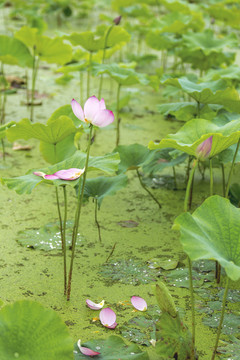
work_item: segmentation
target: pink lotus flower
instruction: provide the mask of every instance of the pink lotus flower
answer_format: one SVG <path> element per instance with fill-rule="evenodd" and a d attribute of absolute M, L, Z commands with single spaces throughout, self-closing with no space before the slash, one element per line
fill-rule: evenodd
<path fill-rule="evenodd" d="M 103 300 L 99 303 L 98 304 L 88 299 L 86 301 L 87 306 L 92 309 L 94 310 L 98 310 L 102 309 L 103 305 L 104 307 L 104 303 L 105 301 Z"/>
<path fill-rule="evenodd" d="M 35 175 L 43 177 L 45 179 L 50 180 L 54 180 L 58 179 L 63 180 L 75 180 L 77 179 L 84 173 L 85 169 L 86 168 L 81 169 L 75 168 L 69 168 L 71 169 L 64 170 L 60 170 L 53 174 L 46 174 L 42 172 L 33 172 Z"/>
<path fill-rule="evenodd" d="M 114 121 L 114 115 L 112 111 L 106 109 L 104 98 L 99 101 L 95 96 L 91 96 L 85 103 L 84 108 L 83 110 L 82 108 L 78 102 L 74 99 L 72 100 L 71 104 L 73 112 L 77 118 L 86 123 L 90 123 L 95 126 L 102 127 L 104 127 L 110 124 Z"/>
<path fill-rule="evenodd" d="M 131 301 L 131 302 L 134 307 L 135 308 L 140 311 L 146 311 L 147 309 L 147 305 L 146 301 L 142 298 L 137 296 L 132 296 Z"/>
<path fill-rule="evenodd" d="M 209 156 L 212 148 L 212 140 L 213 136 L 212 136 L 208 138 L 199 145 L 196 150 L 196 155 L 198 159 L 202 161 L 206 160 Z"/>
<path fill-rule="evenodd" d="M 87 356 L 95 356 L 101 354 L 100 352 L 97 352 L 90 349 L 86 347 L 82 347 L 81 344 L 81 340 L 79 339 L 77 343 L 77 345 L 81 353 Z"/>
<path fill-rule="evenodd" d="M 104 308 L 106 309 L 102 309 L 99 315 L 101 323 L 106 327 L 111 328 L 109 329 L 114 329 L 117 325 L 116 320 L 116 316 L 115 312 L 112 309 L 108 308 Z"/>

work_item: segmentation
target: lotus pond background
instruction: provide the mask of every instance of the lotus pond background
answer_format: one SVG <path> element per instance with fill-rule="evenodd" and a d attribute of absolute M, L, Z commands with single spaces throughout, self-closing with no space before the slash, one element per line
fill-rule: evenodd
<path fill-rule="evenodd" d="M 19 66 L 6 59 L 0 49 L 0 58 L 2 65 L 1 90 L 1 109 L 5 101 L 5 116 L 1 110 L 2 124 L 32 118 L 32 124 L 39 123 L 44 124 L 59 107 L 70 104 L 73 97 L 83 105 L 89 96 L 102 94 L 107 106 L 115 115 L 114 124 L 96 131 L 90 156 L 102 156 L 117 150 L 122 156 L 117 175 L 126 173 L 125 183 L 103 199 L 98 215 L 101 232 L 101 243 L 95 220 L 95 207 L 91 195 L 82 208 L 70 302 L 63 295 L 63 282 L 61 242 L 54 185 L 40 184 L 29 194 L 20 189 L 16 193 L 7 179 L 25 175 L 31 169 L 44 169 L 71 156 L 78 149 L 85 152 L 87 144 L 87 127 L 80 131 L 68 153 L 64 151 L 55 159 L 49 147 L 39 146 L 39 139 L 31 135 L 26 139 L 13 135 L 14 127 L 1 130 L 5 153 L 1 160 L 0 169 L 2 180 L 0 218 L 1 229 L 0 254 L 0 296 L 4 306 L 24 299 L 37 301 L 47 309 L 53 309 L 67 326 L 74 345 L 80 337 L 83 344 L 90 340 L 107 339 L 113 335 L 121 336 L 127 345 L 138 344 L 122 358 L 133 359 L 131 352 L 139 353 L 138 359 L 169 359 L 156 354 L 150 340 L 156 338 L 156 325 L 160 312 L 155 295 L 154 285 L 160 280 L 166 284 L 186 325 L 191 329 L 191 319 L 187 259 L 179 240 L 179 233 L 172 229 L 175 218 L 182 213 L 188 168 L 198 144 L 205 140 L 205 134 L 221 134 L 218 138 L 229 137 L 229 143 L 214 157 L 213 168 L 214 179 L 213 194 L 222 195 L 222 171 L 224 167 L 227 180 L 239 136 L 240 102 L 238 93 L 240 77 L 239 58 L 239 27 L 240 5 L 238 1 L 212 1 L 208 3 L 163 0 L 153 1 L 78 1 L 24 2 L 20 1 L 0 2 L 0 35 L 24 39 L 24 28 L 29 37 L 32 30 L 51 38 L 56 37 L 68 47 L 62 52 L 61 47 L 49 58 L 47 46 L 41 53 L 34 92 L 32 92 L 32 66 Z M 214 343 L 226 278 L 223 270 L 220 283 L 216 284 L 214 277 L 215 262 L 202 260 L 193 263 L 193 280 L 196 297 L 196 319 L 197 325 L 196 346 L 199 359 L 210 359 Z M 231 281 L 224 322 L 217 359 L 239 359 L 239 281 Z M 191 211 L 195 210 L 209 195 L 209 162 L 201 162 L 195 174 Z M 102 300 L 116 312 L 118 326 L 113 330 L 103 327 L 98 319 L 98 314 L 85 306 L 87 297 L 97 303 Z M 71 230 L 75 214 L 76 195 L 73 187 L 67 185 L 68 197 L 67 240 L 71 241 Z M 237 155 L 229 195 L 232 203 L 239 208 L 239 152 Z M 122 16 L 121 23 L 113 26 L 113 34 L 102 65 L 104 41 L 98 46 L 98 40 L 104 37 L 118 15 Z M 143 297 L 149 306 L 146 313 L 135 312 L 129 300 L 133 295 Z M 73 32 L 81 33 L 91 30 L 96 43 L 83 37 L 71 36 Z M 153 150 L 161 139 L 165 151 L 152 158 Z M 159 202 L 161 207 L 152 199 L 139 182 L 138 174 L 145 185 Z M 87 177 L 107 176 L 101 170 L 94 170 Z M 191 123 L 196 118 L 202 119 L 201 124 L 192 130 Z M 183 144 L 191 144 L 192 153 L 183 153 Z M 115 342 L 120 340 L 111 338 L 109 346 L 118 348 Z M 119 139 L 115 136 L 118 117 L 120 132 Z M 100 357 L 104 359 L 113 359 L 111 352 Z M 77 352 L 75 359 L 86 359 Z M 59 190 L 61 207 L 64 195 Z M 68 262 L 72 252 L 67 249 Z M 180 135 L 168 136 L 180 130 Z M 183 353 L 178 359 L 187 359 Z M 74 119 L 77 129 L 81 125 Z M 35 107 L 30 106 L 34 99 Z"/>

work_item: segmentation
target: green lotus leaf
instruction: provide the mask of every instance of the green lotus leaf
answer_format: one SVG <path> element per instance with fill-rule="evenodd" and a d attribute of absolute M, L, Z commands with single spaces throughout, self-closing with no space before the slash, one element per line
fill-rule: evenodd
<path fill-rule="evenodd" d="M 41 183 L 58 186 L 65 185 L 75 186 L 78 182 L 78 179 L 73 181 L 55 180 L 47 180 L 43 178 L 33 174 L 34 171 L 39 171 L 43 172 L 47 174 L 53 174 L 59 170 L 65 169 L 76 168 L 84 168 L 85 164 L 86 157 L 86 153 L 80 151 L 76 151 L 74 155 L 67 159 L 57 164 L 55 164 L 43 169 L 31 169 L 27 175 L 11 178 L 1 178 L 1 182 L 6 185 L 11 189 L 15 190 L 19 194 L 30 194 L 35 187 Z M 99 170 L 107 173 L 111 175 L 112 174 L 117 171 L 120 160 L 118 153 L 114 153 L 110 154 L 107 154 L 103 156 L 95 157 L 90 156 L 88 166 L 88 171 Z"/>
<path fill-rule="evenodd" d="M 132 144 L 128 146 L 122 145 L 117 146 L 114 151 L 118 152 L 120 156 L 120 159 L 119 168 L 118 172 L 121 173 L 125 172 L 129 170 L 136 170 L 143 165 L 145 161 L 146 161 L 150 154 L 150 152 L 148 148 L 142 145 L 138 144 Z"/>
<path fill-rule="evenodd" d="M 56 110 L 54 111 L 50 117 L 47 122 L 47 125 L 51 124 L 51 122 L 56 120 L 61 116 L 66 116 L 70 118 L 74 123 L 76 127 L 79 127 L 79 125 L 82 125 L 82 121 L 79 120 L 74 114 L 72 110 L 72 108 L 70 104 L 68 105 L 64 105 L 60 107 Z"/>
<path fill-rule="evenodd" d="M 177 311 L 172 297 L 169 291 L 166 286 L 163 282 L 158 282 L 155 289 L 156 297 L 158 304 L 162 312 L 167 312 L 172 317 L 176 317 L 177 315 Z"/>
<path fill-rule="evenodd" d="M 121 190 L 124 187 L 126 187 L 128 181 L 126 175 L 121 174 L 121 175 L 110 177 L 105 177 L 103 176 L 86 180 L 85 188 L 84 189 L 84 197 L 88 199 L 89 198 L 91 197 L 98 200 L 98 207 L 100 208 L 102 202 L 105 197 L 106 196 L 115 195 L 117 191 Z"/>
<path fill-rule="evenodd" d="M 16 124 L 16 122 L 12 121 L 10 122 L 9 122 L 5 124 L 0 126 L 0 139 L 4 138 L 6 135 L 6 130 L 12 126 Z"/>
<path fill-rule="evenodd" d="M 231 203 L 237 207 L 240 207 L 240 185 L 238 183 L 234 183 L 230 186 L 229 193 L 229 199 Z"/>
<path fill-rule="evenodd" d="M 121 337 L 113 335 L 105 339 L 92 340 L 87 342 L 81 345 L 101 353 L 97 357 L 97 359 L 102 360 L 114 360 L 118 359 L 125 360 L 149 360 L 147 352 L 142 352 L 138 346 L 134 344 L 127 346 Z M 75 349 L 74 360 L 82 360 L 89 359 L 89 356 L 83 355 L 78 348 L 77 344 L 75 344 Z"/>
<path fill-rule="evenodd" d="M 203 118 L 207 120 L 211 120 L 215 117 L 216 113 L 216 109 L 217 110 L 222 106 L 218 105 L 209 107 L 208 105 L 205 105 L 201 107 L 199 113 L 198 112 L 197 104 L 194 102 L 179 102 L 175 103 L 165 103 L 157 106 L 158 111 L 165 116 L 171 115 L 177 117 L 175 118 L 181 121 L 187 121 L 193 119 L 194 117 L 198 117 Z"/>
<path fill-rule="evenodd" d="M 190 358 L 190 355 L 192 338 L 191 334 L 178 315 L 176 317 L 172 317 L 168 312 L 163 312 L 160 316 L 160 318 L 157 324 L 157 332 L 156 354 L 163 356 L 165 360 L 175 358 L 181 360 L 185 360 Z"/>
<path fill-rule="evenodd" d="M 8 36 L 4 35 L 0 35 L 0 60 L 3 64 L 16 65 L 23 67 L 27 66 L 30 67 L 32 66 L 33 59 L 28 49 L 25 44 L 21 41 L 15 38 Z"/>
<path fill-rule="evenodd" d="M 51 144 L 43 141 L 40 142 L 40 151 L 42 155 L 45 160 L 46 161 L 51 164 L 55 164 L 66 159 L 70 157 L 75 153 L 77 148 L 75 142 L 75 136 L 77 135 L 81 136 L 82 134 L 81 132 L 77 132 L 69 135 L 64 138 L 64 139 L 60 141 L 55 144 Z"/>
<path fill-rule="evenodd" d="M 152 29 L 147 33 L 146 37 L 146 41 L 147 45 L 154 49 L 158 50 L 162 50 L 166 49 L 169 50 L 174 48 L 181 44 L 181 39 L 177 39 L 171 34 L 163 34 L 161 30 L 157 29 Z"/>
<path fill-rule="evenodd" d="M 172 148 L 166 148 L 164 149 L 151 151 L 149 155 L 142 165 L 143 171 L 145 173 L 150 174 L 154 174 L 158 172 L 160 172 L 167 167 L 172 167 L 178 165 L 182 163 L 186 160 L 187 156 L 187 154 L 183 153 L 182 152 L 177 150 L 173 150 Z"/>
<path fill-rule="evenodd" d="M 218 2 L 215 4 L 210 4 L 206 7 L 206 11 L 210 14 L 210 16 L 216 19 L 223 21 L 225 25 L 231 26 L 232 27 L 236 29 L 240 29 L 239 17 L 240 19 L 240 10 L 237 3 L 232 2 L 233 6 L 229 7 L 225 2 Z"/>
<path fill-rule="evenodd" d="M 177 12 L 185 14 L 189 14 L 190 13 L 194 10 L 197 10 L 197 8 L 195 4 L 190 3 L 180 0 L 160 0 L 160 3 L 164 5 L 168 10 Z"/>
<path fill-rule="evenodd" d="M 152 16 L 154 16 L 153 15 L 150 9 L 147 5 L 148 4 L 136 4 L 135 2 L 135 4 L 122 8 L 121 6 L 120 11 L 119 13 L 122 15 L 135 18 L 148 18 Z"/>
<path fill-rule="evenodd" d="M 72 72 L 77 72 L 86 70 L 88 66 L 88 62 L 85 60 L 83 60 L 78 62 L 71 64 L 73 63 L 64 66 L 58 69 L 57 72 L 61 72 L 65 74 L 68 74 Z"/>
<path fill-rule="evenodd" d="M 48 359 L 55 360 L 69 360 L 73 359 L 73 343 L 66 326 L 55 312 L 51 309 L 47 309 L 38 303 L 36 302 L 23 300 L 25 301 L 18 301 L 12 304 L 4 306 L 0 311 L 0 331 L 1 335 L 0 340 L 0 354 L 2 360 L 8 360 L 17 358 L 27 360 L 35 359 L 36 360 L 44 360 Z"/>
<path fill-rule="evenodd" d="M 100 75 L 105 73 L 109 75 L 119 84 L 124 86 L 133 85 L 139 83 L 143 85 L 151 85 L 151 81 L 148 76 L 142 73 L 137 73 L 134 69 L 123 67 L 113 63 L 114 64 L 107 64 L 95 65 L 93 68 L 93 74 L 96 76 Z"/>
<path fill-rule="evenodd" d="M 175 134 L 169 134 L 166 138 L 161 140 L 159 144 L 154 143 L 153 141 L 149 143 L 148 147 L 151 149 L 160 149 L 170 147 L 183 151 L 190 155 L 196 156 L 196 150 L 198 146 L 205 140 L 211 136 L 213 136 L 212 143 L 212 147 L 211 152 L 209 156 L 213 157 L 222 151 L 234 144 L 237 143 L 240 136 L 240 132 L 239 128 L 240 124 L 240 120 L 234 120 L 222 126 L 218 126 L 210 121 L 202 119 L 194 119 L 189 121 Z"/>
<path fill-rule="evenodd" d="M 114 47 L 114 46 L 122 43 L 125 44 L 130 41 L 131 37 L 131 35 L 123 28 L 119 26 L 114 26 L 110 32 L 110 33 L 107 40 L 106 48 L 110 48 Z M 104 33 L 104 39 L 106 35 Z"/>
<path fill-rule="evenodd" d="M 239 236 L 240 228 L 240 210 L 231 204 L 229 200 L 216 195 L 205 200 L 203 204 L 192 213 L 194 214 L 186 213 L 182 214 L 175 219 L 174 226 L 176 229 L 180 229 L 181 235 L 180 240 L 184 250 L 188 255 L 192 261 L 203 259 L 210 259 L 218 261 L 221 266 L 225 269 L 227 275 L 231 280 L 236 281 L 240 279 L 240 240 Z"/>
<path fill-rule="evenodd" d="M 72 49 L 70 45 L 64 43 L 62 38 L 56 37 L 57 38 L 52 38 L 39 34 L 37 29 L 28 27 L 24 25 L 15 35 L 15 37 L 22 41 L 26 45 L 30 48 L 35 49 L 35 53 L 40 59 L 49 63 L 54 63 L 62 65 L 68 62 L 72 59 Z"/>
<path fill-rule="evenodd" d="M 178 78 L 164 80 L 164 84 L 176 87 L 186 93 L 195 100 L 200 103 L 205 104 L 216 104 L 223 105 L 228 111 L 240 113 L 240 98 L 238 92 L 233 88 L 227 87 L 227 83 L 222 79 L 208 82 L 196 83 L 184 77 L 185 78 Z"/>
<path fill-rule="evenodd" d="M 63 37 L 68 40 L 75 46 L 81 46 L 86 50 L 90 52 L 96 52 L 99 50 L 104 48 L 104 37 L 97 34 L 91 31 L 87 31 L 79 33 L 75 32 L 74 31 L 71 35 L 67 35 Z"/>
<path fill-rule="evenodd" d="M 222 68 L 212 69 L 207 72 L 206 76 L 204 76 L 205 81 L 217 80 L 221 79 L 230 80 L 234 80 L 238 82 L 240 81 L 240 67 L 237 65 L 235 64 L 230 66 Z"/>
<path fill-rule="evenodd" d="M 163 33 L 169 33 L 182 34 L 186 32 L 189 28 L 192 28 L 194 21 L 193 16 L 189 14 L 184 14 L 176 11 L 167 14 L 158 22 L 156 22 L 158 29 L 162 29 L 160 31 Z"/>

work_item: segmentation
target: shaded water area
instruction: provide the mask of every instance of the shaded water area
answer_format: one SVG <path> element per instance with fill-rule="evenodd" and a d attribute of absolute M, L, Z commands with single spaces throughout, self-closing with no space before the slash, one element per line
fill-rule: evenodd
<path fill-rule="evenodd" d="M 58 220 L 55 193 L 53 186 L 41 185 L 35 188 L 31 195 L 18 195 L 4 186 L 0 187 L 1 204 L 0 213 L 1 240 L 0 245 L 0 297 L 5 304 L 21 299 L 35 300 L 57 312 L 68 326 L 74 342 L 80 338 L 84 341 L 94 338 L 103 338 L 115 333 L 146 346 L 153 335 L 151 325 L 142 333 L 136 330 L 136 322 L 130 320 L 137 316 L 130 303 L 131 296 L 135 295 L 143 297 L 149 305 L 149 314 L 157 314 L 156 301 L 152 287 L 158 279 L 166 281 L 176 304 L 180 308 L 186 322 L 190 328 L 190 296 L 187 287 L 186 257 L 181 248 L 178 234 L 172 230 L 174 218 L 182 212 L 185 193 L 185 172 L 186 164 L 176 167 L 178 187 L 177 191 L 171 186 L 162 186 L 151 190 L 163 206 L 161 210 L 141 187 L 135 172 L 128 171 L 128 186 L 115 195 L 105 198 L 98 215 L 102 233 L 102 244 L 98 239 L 98 232 L 94 222 L 94 204 L 90 201 L 83 206 L 80 222 L 80 234 L 82 240 L 77 248 L 74 268 L 71 299 L 68 303 L 63 295 L 62 251 L 55 249 L 47 251 L 35 248 L 29 248 L 19 243 L 23 230 L 28 230 L 37 235 L 41 228 L 49 224 L 53 224 L 53 232 L 58 233 L 57 224 Z M 134 94 L 129 105 L 121 115 L 121 144 L 127 145 L 137 143 L 147 145 L 150 140 L 159 140 L 167 134 L 175 132 L 183 123 L 164 119 L 154 110 L 161 101 L 161 95 L 146 87 L 130 87 Z M 214 283 L 212 267 L 205 275 L 198 276 L 201 266 L 197 265 L 194 285 L 198 296 L 197 300 L 198 308 L 206 310 L 197 313 L 197 335 L 196 344 L 200 359 L 209 360 L 215 337 L 215 330 L 203 324 L 202 318 L 206 318 L 219 305 L 216 301 L 219 292 L 225 284 L 221 282 L 218 288 Z M 73 97 L 79 99 L 79 79 L 74 79 L 64 87 L 56 84 L 55 80 L 58 76 L 50 66 L 40 69 L 37 88 L 40 94 L 45 94 L 42 99 L 43 106 L 34 107 L 35 120 L 44 123 L 59 106 L 69 104 Z M 6 144 L 6 164 L 1 158 L 0 173 L 1 177 L 23 176 L 30 168 L 43 168 L 47 165 L 39 153 L 39 143 L 35 141 L 19 141 L 20 144 L 28 144 L 33 148 L 29 151 L 13 151 L 11 143 Z M 105 298 L 106 305 L 116 311 L 118 325 L 115 330 L 103 328 L 99 321 L 95 321 L 95 313 L 86 307 L 85 301 L 88 298 L 98 303 Z M 111 152 L 115 146 L 115 125 L 99 130 L 91 149 L 91 155 L 101 155 Z M 7 121 L 16 121 L 29 116 L 27 109 L 21 103 L 25 96 L 25 89 L 19 89 L 17 93 L 7 98 Z M 192 209 L 196 208 L 209 194 L 209 175 L 207 170 L 203 181 L 200 174 L 196 173 Z M 103 93 L 108 108 L 116 100 L 110 97 L 116 90 L 115 85 L 105 80 Z M 68 216 L 70 222 L 74 218 L 76 200 L 74 190 L 68 187 Z M 221 179 L 219 170 L 214 170 L 214 193 L 221 194 Z M 172 169 L 162 171 L 162 184 L 166 178 L 173 182 Z M 229 308 L 239 311 L 239 297 L 233 302 L 229 302 Z M 92 80 L 91 95 L 97 94 L 98 86 L 97 80 Z M 20 70 L 8 67 L 8 74 L 22 75 Z M 158 359 L 150 345 L 148 349 L 151 360 Z M 211 295 L 212 304 L 207 303 L 206 293 Z M 84 135 L 81 145 L 84 150 L 86 140 Z M 238 324 L 233 332 L 239 332 Z M 64 199 L 60 193 L 62 206 Z M 239 296 L 237 291 L 231 296 Z M 239 177 L 237 171 L 233 177 Z M 68 249 L 68 261 L 71 253 Z M 96 173 L 90 176 L 103 175 Z"/>

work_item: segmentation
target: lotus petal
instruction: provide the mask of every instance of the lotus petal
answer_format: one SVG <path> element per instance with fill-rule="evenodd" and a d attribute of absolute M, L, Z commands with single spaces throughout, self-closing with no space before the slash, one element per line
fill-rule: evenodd
<path fill-rule="evenodd" d="M 198 146 L 196 150 L 196 154 L 198 158 L 198 159 L 203 161 L 207 159 L 209 157 L 211 150 L 212 146 L 212 142 L 213 136 L 211 136 L 208 138 L 199 145 Z"/>
<path fill-rule="evenodd" d="M 115 328 L 117 325 L 117 323 L 115 322 L 110 326 L 105 326 L 110 329 L 115 329 Z"/>
<path fill-rule="evenodd" d="M 54 174 L 47 174 L 43 176 L 45 178 L 43 179 L 51 180 L 55 180 L 60 178 L 56 175 Z"/>
<path fill-rule="evenodd" d="M 37 171 L 35 172 L 33 172 L 33 174 L 41 177 L 44 177 L 46 174 L 40 171 L 39 172 Z"/>
<path fill-rule="evenodd" d="M 103 300 L 99 303 L 95 303 L 89 299 L 87 299 L 86 302 L 87 306 L 92 309 L 94 310 L 98 310 L 102 309 L 102 308 L 104 305 L 104 300 Z"/>
<path fill-rule="evenodd" d="M 100 100 L 100 110 L 105 110 L 106 108 L 105 102 L 103 98 Z"/>
<path fill-rule="evenodd" d="M 74 99 L 72 99 L 71 104 L 73 112 L 76 117 L 82 121 L 86 122 L 85 119 L 83 110 L 80 104 Z"/>
<path fill-rule="evenodd" d="M 54 175 L 56 175 L 59 179 L 66 180 L 74 180 L 78 178 L 84 173 L 85 169 L 86 168 L 81 169 L 75 168 L 71 168 L 66 170 L 61 170 L 57 171 Z"/>
<path fill-rule="evenodd" d="M 81 344 L 81 340 L 79 339 L 77 343 L 79 349 L 81 353 L 87 356 L 95 356 L 100 354 L 100 352 L 97 352 L 90 349 L 86 347 L 82 347 Z"/>
<path fill-rule="evenodd" d="M 85 118 L 87 121 L 92 123 L 93 120 L 95 116 L 96 116 L 100 109 L 100 101 L 94 96 L 93 96 L 89 98 L 88 99 L 85 103 L 84 108 L 84 114 Z"/>
<path fill-rule="evenodd" d="M 112 111 L 105 109 L 106 110 L 101 110 L 97 113 L 92 121 L 92 124 L 99 127 L 104 127 L 110 124 L 114 121 L 114 115 Z"/>
<path fill-rule="evenodd" d="M 138 310 L 141 311 L 146 311 L 147 309 L 147 305 L 146 301 L 142 298 L 137 296 L 132 296 L 131 301 L 132 305 Z"/>
<path fill-rule="evenodd" d="M 116 320 L 116 316 L 115 312 L 112 309 L 108 308 L 104 308 L 106 309 L 102 309 L 99 315 L 101 323 L 105 326 L 110 328 L 115 324 Z"/>

